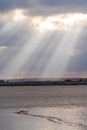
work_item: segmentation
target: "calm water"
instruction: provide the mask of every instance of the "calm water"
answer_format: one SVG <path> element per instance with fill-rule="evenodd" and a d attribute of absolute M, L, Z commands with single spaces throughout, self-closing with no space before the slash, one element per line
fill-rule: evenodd
<path fill-rule="evenodd" d="M 0 87 L 0 108 L 18 108 L 22 107 L 26 108 L 31 107 L 48 107 L 65 106 L 87 106 L 87 86 L 23 86 L 17 87 L 17 86 L 15 87 Z"/>
<path fill-rule="evenodd" d="M 0 130 L 87 130 L 87 86 L 31 86 L 23 86 L 19 87 L 15 86 L 17 87 L 0 87 Z"/>

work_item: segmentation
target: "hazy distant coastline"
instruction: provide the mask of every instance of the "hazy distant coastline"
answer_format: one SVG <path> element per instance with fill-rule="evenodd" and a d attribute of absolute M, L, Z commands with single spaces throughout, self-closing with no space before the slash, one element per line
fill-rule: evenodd
<path fill-rule="evenodd" d="M 38 81 L 40 80 L 34 81 L 24 81 L 16 82 L 18 81 L 13 82 L 1 80 L 0 82 L 0 86 L 40 86 L 53 85 L 87 85 L 87 80 L 84 80 L 80 79 L 75 81 L 68 79 L 67 80 L 61 81 Z"/>

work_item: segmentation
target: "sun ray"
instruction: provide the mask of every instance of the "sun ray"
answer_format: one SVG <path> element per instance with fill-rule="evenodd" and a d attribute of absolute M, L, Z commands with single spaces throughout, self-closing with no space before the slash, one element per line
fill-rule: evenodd
<path fill-rule="evenodd" d="M 42 48 L 42 54 L 40 51 L 40 55 L 39 60 L 37 55 L 36 60 L 37 65 L 35 66 L 36 65 L 32 65 L 33 69 L 32 67 L 34 74 L 40 74 L 38 75 L 43 76 L 45 69 L 49 67 L 49 62 L 54 54 L 56 50 L 56 48 L 59 46 L 58 39 L 59 41 L 57 33 L 58 32 L 54 33 L 54 34 L 48 41 L 46 46 L 45 44 L 45 48 Z"/>
<path fill-rule="evenodd" d="M 70 57 L 71 56 L 67 54 L 67 50 L 70 49 L 74 49 L 74 48 L 77 43 L 79 36 L 81 32 L 82 26 L 80 30 L 73 33 L 72 31 L 69 31 L 64 37 L 55 51 L 55 52 L 49 60 L 49 64 L 48 68 L 47 65 L 44 71 L 43 75 L 50 75 L 54 74 L 55 76 L 55 67 L 56 69 L 56 75 L 62 77 L 64 73 L 66 67 L 68 63 L 68 61 Z"/>
<path fill-rule="evenodd" d="M 46 34 L 47 33 L 37 33 L 39 34 L 33 33 L 30 39 L 30 40 L 27 41 L 26 44 L 24 44 L 18 54 L 16 55 L 15 56 L 10 62 L 5 69 L 3 73 L 8 74 L 14 75 L 14 76 L 18 73 L 19 69 L 20 71 L 22 67 L 28 59 L 32 53 L 33 52 L 34 52 L 39 43 L 40 43 Z"/>
<path fill-rule="evenodd" d="M 21 44 L 21 46 L 15 55 L 10 58 L 9 57 L 9 61 L 6 66 L 2 73 L 5 74 L 9 75 L 10 74 L 16 76 L 26 63 L 29 63 L 29 70 L 31 70 L 33 74 L 38 73 L 40 76 L 53 74 L 55 75 L 58 71 L 58 75 L 62 76 L 64 72 L 70 58 L 70 55 L 68 55 L 67 50 L 74 49 L 74 48 L 77 43 L 79 36 L 81 32 L 82 26 L 86 21 L 87 19 L 87 15 L 83 14 L 67 14 L 64 16 L 50 16 L 47 18 L 42 19 L 42 20 L 36 17 L 35 22 L 34 24 L 33 21 L 31 25 L 35 25 L 32 32 L 27 31 L 21 39 L 17 41 L 17 45 L 20 46 Z M 0 36 L 1 37 L 5 36 L 8 32 L 9 36 L 10 37 L 6 37 L 3 41 L 0 42 L 4 42 L 7 40 L 11 41 L 10 39 L 21 29 L 26 22 L 22 23 L 22 19 L 23 21 L 24 17 L 21 12 L 17 13 L 16 13 L 14 18 L 13 21 L 12 21 L 7 24 L 1 29 Z M 60 41 L 58 36 L 58 39 L 56 34 L 54 33 L 58 31 L 62 31 L 65 32 L 65 35 Z M 31 58 L 34 56 L 34 59 Z M 31 36 L 29 36 L 30 34 L 31 32 Z M 26 61 L 30 61 L 30 63 L 28 62 Z M 19 27 L 20 22 L 21 24 Z M 15 45 L 12 46 L 15 47 Z M 61 29 L 66 29 L 64 30 Z M 10 54 L 13 52 L 9 53 Z M 76 31 L 75 29 L 76 27 Z"/>
<path fill-rule="evenodd" d="M 45 43 L 43 44 L 40 43 L 40 44 L 37 48 L 33 55 L 35 54 L 35 57 L 31 56 L 30 58 L 31 62 L 31 64 L 29 66 L 29 70 L 32 70 L 34 74 L 35 73 L 39 73 L 42 74 L 44 69 L 45 69 L 45 64 L 47 67 L 47 61 L 49 61 L 49 59 L 48 55 L 50 55 L 51 57 L 51 55 L 53 51 L 52 52 L 53 48 L 54 47 L 55 49 L 54 45 L 55 47 L 57 45 L 53 44 L 53 41 L 55 41 L 55 37 L 57 37 L 56 34 L 56 32 L 52 32 L 51 34 L 47 35 L 45 39 Z M 31 58 L 33 57 L 33 59 Z"/>

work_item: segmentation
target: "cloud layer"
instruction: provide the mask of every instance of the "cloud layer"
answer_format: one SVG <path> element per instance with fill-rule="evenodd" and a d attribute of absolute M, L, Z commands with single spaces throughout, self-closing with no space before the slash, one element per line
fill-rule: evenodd
<path fill-rule="evenodd" d="M 60 77 L 66 76 L 66 77 L 70 76 L 77 77 L 82 74 L 82 77 L 86 76 L 87 68 L 87 58 L 86 60 L 87 52 L 87 7 L 86 9 L 87 1 L 85 0 L 83 1 L 81 0 L 29 0 L 0 0 L 0 77 L 5 78 L 18 77 L 16 78 L 25 77 Z"/>
<path fill-rule="evenodd" d="M 62 1 L 58 0 L 1 0 L 0 3 L 0 12 L 5 12 L 16 9 L 24 9 L 30 12 L 30 14 L 39 15 L 44 15 L 42 14 L 48 15 L 49 13 L 49 15 L 53 14 L 57 13 L 56 14 L 60 13 L 77 12 L 82 12 L 86 13 L 87 11 L 86 4 L 87 6 L 87 1 L 85 0 L 84 1 L 80 0 L 60 0 Z"/>

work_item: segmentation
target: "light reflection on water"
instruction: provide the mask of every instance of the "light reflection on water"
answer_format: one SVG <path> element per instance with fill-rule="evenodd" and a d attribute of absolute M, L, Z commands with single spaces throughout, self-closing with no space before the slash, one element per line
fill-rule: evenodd
<path fill-rule="evenodd" d="M 52 107 L 50 108 L 38 108 L 20 109 L 0 109 L 0 130 L 87 130 L 87 108 L 83 107 L 72 107 L 68 108 L 62 107 L 63 108 L 59 107 L 56 108 Z"/>

